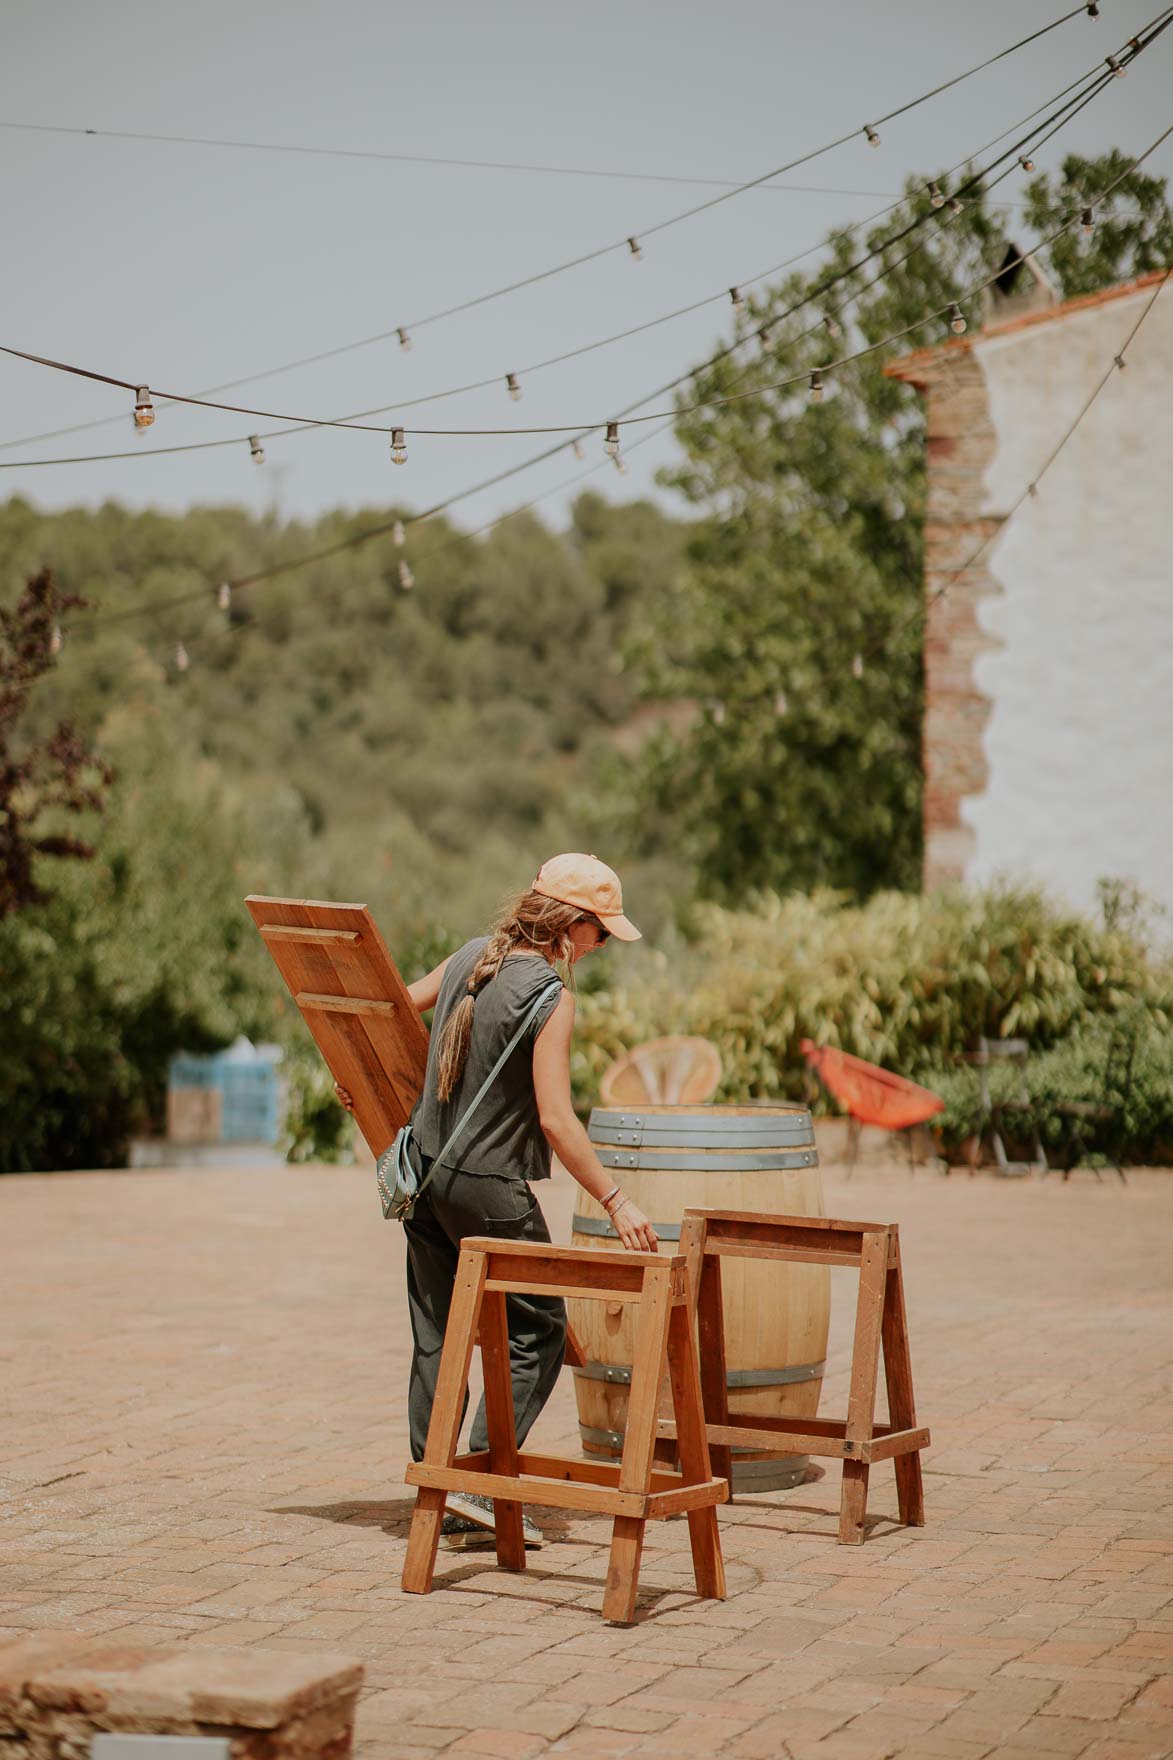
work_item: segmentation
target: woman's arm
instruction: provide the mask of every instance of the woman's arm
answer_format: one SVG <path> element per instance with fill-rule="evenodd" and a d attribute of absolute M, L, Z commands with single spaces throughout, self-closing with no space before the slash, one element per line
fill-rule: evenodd
<path fill-rule="evenodd" d="M 554 1152 L 583 1189 L 600 1203 L 612 1193 L 617 1183 L 602 1164 L 572 1106 L 569 1070 L 570 1046 L 575 1013 L 574 997 L 566 990 L 536 1039 L 533 1057 L 534 1083 L 542 1129 Z M 622 1245 L 631 1251 L 655 1251 L 659 1240 L 651 1223 L 620 1188 L 605 1206 Z"/>
<path fill-rule="evenodd" d="M 423 978 L 408 986 L 408 992 L 413 1002 L 421 1014 L 433 1009 L 438 999 L 443 975 L 449 962 L 447 958 Z"/>

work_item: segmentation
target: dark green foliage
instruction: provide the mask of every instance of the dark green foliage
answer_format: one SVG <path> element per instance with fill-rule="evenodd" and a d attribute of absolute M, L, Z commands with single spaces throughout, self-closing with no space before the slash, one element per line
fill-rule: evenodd
<path fill-rule="evenodd" d="M 1173 1035 L 1167 1023 L 1142 1009 L 1087 1023 L 1053 1048 L 1030 1056 L 1024 1078 L 1030 1110 L 1013 1114 L 1014 1150 L 1028 1154 L 1037 1131 L 1050 1165 L 1062 1167 L 1081 1144 L 1097 1161 L 1112 1156 L 1133 1164 L 1158 1163 L 1173 1158 Z M 982 1115 L 977 1075 L 971 1068 L 955 1067 L 926 1072 L 925 1082 L 946 1100 L 947 1109 L 933 1128 L 945 1151 L 955 1151 L 981 1127 Z M 1006 1066 L 991 1066 L 989 1086 L 993 1101 L 1019 1098 L 1023 1077 Z M 1073 1104 L 1106 1110 L 1104 1117 L 1077 1118 L 1067 1110 Z"/>
<path fill-rule="evenodd" d="M 167 1061 L 176 1049 L 212 1050 L 242 1033 L 279 1040 L 291 1050 L 294 1091 L 308 1062 L 308 1036 L 242 906 L 249 891 L 369 902 L 410 981 L 488 921 L 502 892 L 525 885 L 546 855 L 587 835 L 566 802 L 585 779 L 588 754 L 612 739 L 630 712 L 633 693 L 617 659 L 636 595 L 658 592 L 679 558 L 683 530 L 648 505 L 616 509 L 584 496 L 566 539 L 529 517 L 507 521 L 487 541 L 460 541 L 442 525 L 412 535 L 413 595 L 398 588 L 398 551 L 385 539 L 234 598 L 230 621 L 215 607 L 218 580 L 335 540 L 379 517 L 327 518 L 310 530 L 249 519 L 237 509 L 198 510 L 176 520 L 115 507 L 43 517 L 16 499 L 0 509 L 0 604 L 19 605 L 26 578 L 44 561 L 91 603 L 83 618 L 41 596 L 67 629 L 61 658 L 20 694 L 21 721 L 11 720 L 14 763 L 44 748 L 66 713 L 116 777 L 106 814 L 73 815 L 96 855 L 84 865 L 39 853 L 35 880 L 52 897 L 0 918 L 0 1169 L 117 1164 L 133 1132 L 162 1129 Z M 299 1153 L 338 1150 L 342 1120 L 319 1068 L 293 1123 Z M 129 620 L 121 614 L 195 590 L 200 602 Z M 37 653 L 48 661 L 45 609 L 38 600 Z M 182 675 L 173 664 L 178 638 L 193 662 Z"/>

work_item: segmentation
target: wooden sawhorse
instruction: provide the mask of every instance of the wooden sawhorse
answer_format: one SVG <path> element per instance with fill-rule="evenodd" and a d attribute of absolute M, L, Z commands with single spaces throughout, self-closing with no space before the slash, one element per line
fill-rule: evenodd
<path fill-rule="evenodd" d="M 711 1475 L 684 1258 L 473 1237 L 462 1242 L 424 1458 L 407 1466 L 405 1481 L 418 1487 L 402 1579 L 405 1592 L 426 1593 L 431 1589 L 447 1491 L 464 1491 L 494 1500 L 497 1564 L 512 1571 L 525 1569 L 522 1503 L 571 1508 L 614 1517 L 603 1618 L 626 1625 L 633 1620 L 646 1520 L 687 1513 L 697 1594 L 723 1600 L 725 1583 L 715 1505 L 729 1499 L 728 1481 Z M 637 1310 L 631 1390 L 623 1455 L 619 1465 L 518 1452 L 515 1436 L 505 1298 L 511 1291 L 635 1304 Z M 456 1450 L 474 1341 L 481 1346 L 489 1449 L 457 1457 Z M 682 1472 L 674 1473 L 654 1463 L 658 1396 L 667 1366 Z"/>
<path fill-rule="evenodd" d="M 730 1477 L 732 1446 L 762 1449 L 783 1441 L 797 1453 L 843 1459 L 839 1542 L 858 1545 L 864 1540 L 868 1480 L 872 1463 L 889 1459 L 894 1461 L 900 1519 L 907 1526 L 925 1525 L 920 1450 L 930 1445 L 930 1433 L 916 1422 L 897 1226 L 792 1216 L 770 1216 L 705 1209 L 687 1209 L 684 1214 L 680 1240 L 699 1329 L 702 1394 L 714 1472 Z M 848 1408 L 846 1419 L 760 1418 L 729 1422 L 720 1266 L 723 1255 L 853 1267 L 860 1273 Z M 889 1423 L 876 1423 L 874 1414 L 881 1342 L 889 1407 Z M 677 1438 L 677 1424 L 665 1418 L 658 1425 L 659 1437 Z"/>

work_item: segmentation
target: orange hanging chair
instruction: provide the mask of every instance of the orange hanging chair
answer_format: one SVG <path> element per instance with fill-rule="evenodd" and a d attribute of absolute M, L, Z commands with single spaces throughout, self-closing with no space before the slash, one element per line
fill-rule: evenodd
<path fill-rule="evenodd" d="M 851 1122 L 849 1129 L 849 1163 L 853 1168 L 857 1152 L 860 1128 L 866 1124 L 892 1131 L 908 1130 L 927 1121 L 944 1110 L 945 1102 L 931 1091 L 880 1067 L 835 1048 L 816 1046 L 811 1040 L 802 1040 L 800 1048 L 810 1068 L 816 1073 L 826 1089 L 846 1108 Z"/>

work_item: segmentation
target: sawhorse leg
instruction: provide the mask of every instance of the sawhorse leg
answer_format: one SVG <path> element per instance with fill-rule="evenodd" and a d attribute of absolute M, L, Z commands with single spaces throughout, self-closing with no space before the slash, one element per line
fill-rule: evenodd
<path fill-rule="evenodd" d="M 896 1239 L 893 1253 L 894 1261 L 887 1273 L 883 1307 L 882 1338 L 890 1426 L 898 1430 L 916 1428 L 915 1405 L 908 1338 L 899 1244 Z M 925 1526 L 922 1468 L 919 1449 L 894 1458 L 899 1513 L 902 1524 L 912 1526 Z"/>
<path fill-rule="evenodd" d="M 458 1264 L 430 1423 L 423 1458 L 428 1465 L 451 1466 L 455 1458 L 465 1394 L 483 1295 L 486 1262 L 483 1254 L 462 1252 Z M 422 1486 L 417 1489 L 401 1583 L 404 1592 L 424 1594 L 431 1590 L 447 1493 Z"/>
<path fill-rule="evenodd" d="M 889 1236 L 886 1232 L 865 1232 L 863 1239 L 845 1440 L 851 1444 L 872 1440 L 877 1381 L 889 1253 Z M 865 1536 L 867 1494 L 870 1468 L 864 1461 L 846 1457 L 843 1466 L 839 1537 L 841 1544 L 861 1544 Z"/>

